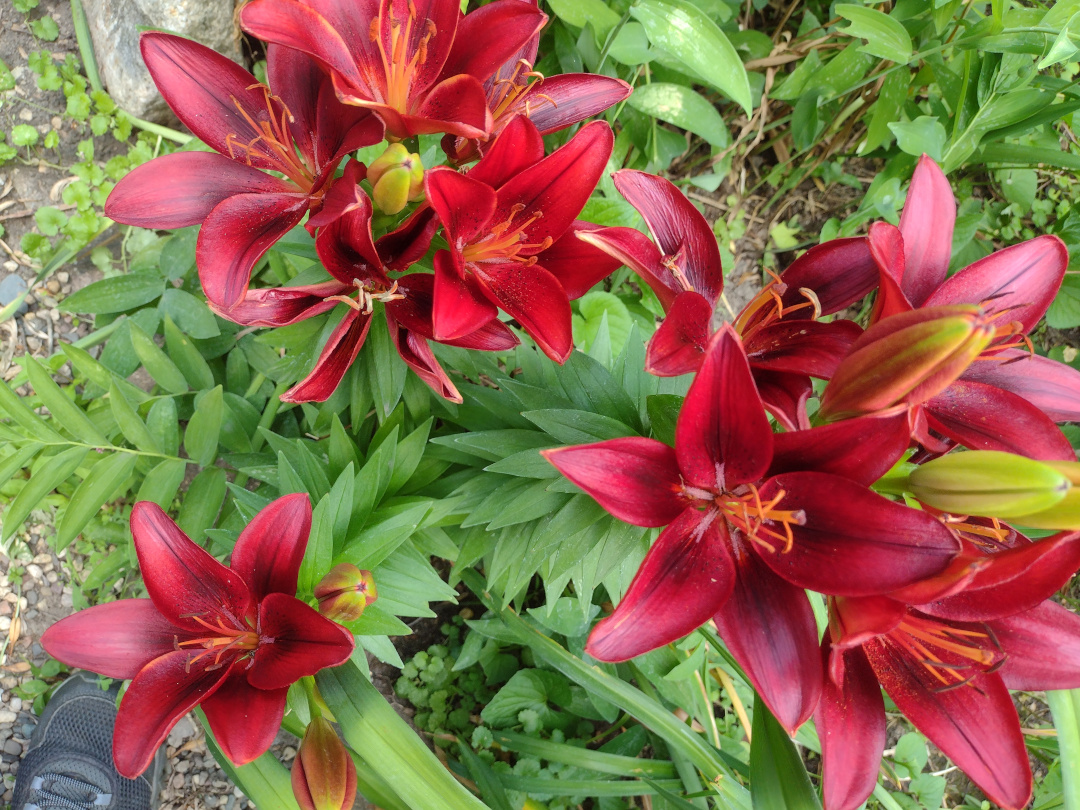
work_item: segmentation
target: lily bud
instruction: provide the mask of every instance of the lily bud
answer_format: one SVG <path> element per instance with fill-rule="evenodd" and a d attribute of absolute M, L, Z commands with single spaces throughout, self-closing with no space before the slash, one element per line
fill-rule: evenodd
<path fill-rule="evenodd" d="M 320 716 L 312 719 L 306 730 L 291 771 L 291 782 L 294 795 L 301 810 L 348 810 L 354 806 L 357 787 L 357 775 L 355 766 L 344 745 L 328 721 Z"/>
<path fill-rule="evenodd" d="M 370 571 L 360 569 L 350 563 L 341 563 L 326 574 L 314 589 L 314 594 L 319 604 L 319 609 L 323 616 L 340 623 L 350 622 L 360 618 L 365 608 L 377 599 L 377 591 L 373 576 Z"/>
<path fill-rule="evenodd" d="M 976 305 L 953 305 L 912 310 L 886 318 L 866 331 L 852 346 L 825 389 L 820 412 L 828 422 L 883 410 L 899 404 L 915 405 L 926 401 L 953 383 L 995 338 L 993 318 Z"/>
<path fill-rule="evenodd" d="M 424 168 L 418 154 L 408 152 L 405 146 L 399 142 L 388 146 L 381 156 L 368 167 L 367 178 L 373 189 L 372 199 L 382 212 L 388 215 L 395 214 L 403 210 L 407 203 L 419 199 L 423 194 Z"/>
<path fill-rule="evenodd" d="M 992 451 L 968 451 L 951 453 L 924 463 L 909 474 L 910 491 L 922 502 L 937 509 L 954 514 L 1004 518 L 1017 518 L 1017 522 L 1029 525 L 1025 516 L 1055 507 L 1064 500 L 1072 487 L 1068 476 L 1047 463 L 1004 452 Z"/>

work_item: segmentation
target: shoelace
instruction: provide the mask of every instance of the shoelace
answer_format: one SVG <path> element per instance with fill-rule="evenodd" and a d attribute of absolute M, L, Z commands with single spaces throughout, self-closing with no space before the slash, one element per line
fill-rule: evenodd
<path fill-rule="evenodd" d="M 47 773 L 35 777 L 31 785 L 35 800 L 24 805 L 24 810 L 91 810 L 98 807 L 107 807 L 112 801 L 112 794 L 100 792 L 97 787 L 85 782 L 65 775 Z"/>

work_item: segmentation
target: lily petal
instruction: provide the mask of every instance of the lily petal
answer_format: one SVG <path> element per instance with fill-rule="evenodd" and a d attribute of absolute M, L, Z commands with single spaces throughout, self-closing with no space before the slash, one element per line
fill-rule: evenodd
<path fill-rule="evenodd" d="M 1046 600 L 1028 611 L 992 623 L 994 634 L 1007 656 L 998 674 L 1009 689 L 1027 690 L 1080 689 L 1080 618 L 1064 607 Z"/>
<path fill-rule="evenodd" d="M 781 294 L 784 306 L 792 306 L 803 303 L 807 300 L 799 291 L 802 287 L 812 290 L 817 298 L 823 315 L 839 312 L 869 294 L 879 283 L 878 271 L 865 236 L 830 240 L 810 248 L 790 265 L 781 275 L 781 280 L 787 289 Z M 811 313 L 804 310 L 800 317 L 808 318 Z"/>
<path fill-rule="evenodd" d="M 419 334 L 400 327 L 394 319 L 388 317 L 388 322 L 391 338 L 404 362 L 438 395 L 452 402 L 461 403 L 463 399 L 451 380 L 434 355 L 427 340 Z"/>
<path fill-rule="evenodd" d="M 827 323 L 814 321 L 784 320 L 755 330 L 746 338 L 745 345 L 747 355 L 752 365 L 757 368 L 808 375 L 823 379 L 829 379 L 854 342 L 862 335 L 862 329 L 852 321 L 842 320 Z"/>
<path fill-rule="evenodd" d="M 565 233 L 543 252 L 541 259 L 545 268 L 560 281 L 570 300 L 574 300 L 582 296 L 619 267 L 620 262 L 594 246 L 577 238 L 579 233 L 595 230 L 599 226 L 576 220 Z"/>
<path fill-rule="evenodd" d="M 930 514 L 891 501 L 846 478 L 819 472 L 795 472 L 772 477 L 760 489 L 761 498 L 769 502 L 783 491 L 784 496 L 775 509 L 804 513 L 804 523 L 791 526 L 793 542 L 790 550 L 770 553 L 759 545 L 758 552 L 776 573 L 798 586 L 829 594 L 867 596 L 895 590 L 943 571 L 961 547 L 951 532 Z"/>
<path fill-rule="evenodd" d="M 465 138 L 482 138 L 487 136 L 493 124 L 490 110 L 487 105 L 486 94 L 480 81 L 471 75 L 459 74 L 445 79 L 428 91 L 416 115 L 402 115 L 407 132 L 397 132 L 392 134 L 408 137 L 415 135 L 445 132 Z"/>
<path fill-rule="evenodd" d="M 679 294 L 661 324 L 648 343 L 645 368 L 651 374 L 662 377 L 677 376 L 696 371 L 701 365 L 710 338 L 713 307 L 705 297 L 695 291 L 687 291 Z"/>
<path fill-rule="evenodd" d="M 681 410 L 676 429 L 676 449 L 680 468 L 687 481 L 698 487 L 723 490 L 760 479 L 768 468 L 773 452 L 773 436 L 739 338 L 729 324 L 724 324 L 712 338 L 699 371 L 690 388 Z"/>
<path fill-rule="evenodd" d="M 443 225 L 447 239 L 455 253 L 460 254 L 461 246 L 473 240 L 491 220 L 496 207 L 496 193 L 491 187 L 479 181 L 448 168 L 437 167 L 426 172 L 424 180 L 426 197 Z"/>
<path fill-rule="evenodd" d="M 600 661 L 624 661 L 681 638 L 705 622 L 719 610 L 731 594 L 735 575 L 724 522 L 691 508 L 686 510 L 662 532 L 650 550 L 614 613 L 597 624 L 590 634 L 585 652 Z"/>
<path fill-rule="evenodd" d="M 684 291 L 669 269 L 661 264 L 662 255 L 656 245 L 644 234 L 632 228 L 624 227 L 607 227 L 577 233 L 577 238 L 595 247 L 631 269 L 648 284 L 660 301 L 665 311 L 669 311 L 677 295 Z"/>
<path fill-rule="evenodd" d="M 1055 422 L 1080 421 L 1080 371 L 1060 362 L 1024 351 L 1011 349 L 989 356 L 983 356 L 966 371 L 961 380 L 981 383 L 994 386 L 1018 395 L 1037 407 Z"/>
<path fill-rule="evenodd" d="M 875 323 L 887 317 L 914 309 L 902 290 L 902 282 L 905 272 L 904 242 L 899 229 L 889 223 L 877 222 L 870 226 L 867 239 L 875 262 L 878 266 L 880 283 L 871 321 Z"/>
<path fill-rule="evenodd" d="M 573 349 L 570 306 L 568 297 L 556 278 L 538 263 L 528 268 L 519 262 L 472 264 L 473 271 L 483 284 L 489 299 L 521 324 L 547 356 L 559 363 L 565 362 Z"/>
<path fill-rule="evenodd" d="M 276 288 L 249 289 L 238 304 L 230 308 L 224 308 L 208 302 L 210 309 L 222 317 L 239 324 L 275 327 L 286 326 L 328 312 L 340 302 L 326 299 L 332 296 L 352 294 L 356 288 L 350 285 L 343 285 L 337 280 L 316 285 Z"/>
<path fill-rule="evenodd" d="M 541 135 L 535 126 L 525 116 L 515 116 L 488 146 L 479 162 L 469 170 L 468 176 L 472 179 L 497 189 L 514 176 L 543 159 L 545 153 L 545 149 Z"/>
<path fill-rule="evenodd" d="M 311 524 L 312 511 L 310 498 L 307 493 L 295 493 L 278 498 L 259 511 L 241 533 L 231 554 L 230 567 L 244 579 L 255 599 L 259 601 L 272 592 L 295 595 L 300 565 L 307 545 Z"/>
<path fill-rule="evenodd" d="M 201 635 L 206 629 L 192 617 L 202 617 L 210 622 L 223 613 L 239 621 L 254 614 L 256 604 L 242 578 L 217 560 L 186 536 L 157 504 L 142 500 L 133 507 L 130 520 L 134 543 L 148 594 L 154 605 L 164 618 L 178 627 Z"/>
<path fill-rule="evenodd" d="M 1016 711 L 1008 692 L 997 674 L 977 673 L 968 685 L 942 691 L 928 688 L 920 676 L 921 665 L 881 639 L 864 644 L 867 657 L 879 681 L 904 715 L 978 785 L 991 801 L 1005 808 L 1023 808 L 1027 803 L 1032 791 L 1032 777 Z"/>
<path fill-rule="evenodd" d="M 350 160 L 343 176 L 330 190 L 318 215 L 310 219 L 308 224 L 319 228 L 316 238 L 316 250 L 325 268 L 338 281 L 351 286 L 357 281 L 373 281 L 383 286 L 389 286 L 390 282 L 383 269 L 383 264 L 373 240 L 371 225 L 373 210 L 371 201 L 359 185 L 364 176 L 364 164 Z"/>
<path fill-rule="evenodd" d="M 812 379 L 807 375 L 758 369 L 751 366 L 756 384 L 765 409 L 788 431 L 807 429 L 811 426 L 806 411 L 806 403 L 813 392 Z"/>
<path fill-rule="evenodd" d="M 279 397 L 284 402 L 322 402 L 331 396 L 362 347 L 371 324 L 371 316 L 350 309 L 331 334 L 321 352 L 311 372 L 302 380 Z"/>
<path fill-rule="evenodd" d="M 443 75 L 468 74 L 482 81 L 492 75 L 526 43 L 536 35 L 547 21 L 547 16 L 532 2 L 501 2 L 486 5 L 469 12 L 460 20 L 452 48 L 443 67 Z"/>
<path fill-rule="evenodd" d="M 631 437 L 610 440 L 593 444 L 544 450 L 540 453 L 565 476 L 584 490 L 609 512 L 620 520 L 639 526 L 657 527 L 669 524 L 682 513 L 687 504 L 680 494 L 682 487 L 675 451 L 664 443 L 650 438 Z"/>
<path fill-rule="evenodd" d="M 950 184 L 941 169 L 933 159 L 924 154 L 920 159 L 914 172 L 900 220 L 899 228 L 902 235 L 906 266 L 902 284 L 903 293 L 914 306 L 921 306 L 946 278 L 951 253 L 957 206 Z"/>
<path fill-rule="evenodd" d="M 455 266 L 452 255 L 447 251 L 438 251 L 434 258 L 434 280 L 432 321 L 433 337 L 440 341 L 456 339 L 474 331 L 480 326 L 496 318 L 499 310 L 485 296 L 483 290 L 471 273 L 462 274 Z"/>
<path fill-rule="evenodd" d="M 626 82 L 619 79 L 601 75 L 580 73 L 576 74 L 563 74 L 545 78 L 543 82 L 534 84 L 525 95 L 523 102 L 529 102 L 528 117 L 544 135 L 555 132 L 597 114 L 626 99 L 633 90 Z"/>
<path fill-rule="evenodd" d="M 818 635 L 813 611 L 804 591 L 779 578 L 753 553 L 747 540 L 738 531 L 732 531 L 732 554 L 735 565 L 734 587 L 731 595 L 714 617 L 719 634 L 750 679 L 755 689 L 783 727 L 791 734 L 812 715 L 820 697 L 823 678 L 817 641 Z"/>
<path fill-rule="evenodd" d="M 834 658 L 837 652 L 856 648 L 876 637 L 888 633 L 897 627 L 906 614 L 907 606 L 897 600 L 884 596 L 849 597 L 835 596 L 830 598 L 831 610 L 829 616 L 829 637 L 834 655 L 830 672 L 835 677 L 838 673 L 834 666 L 839 664 Z"/>
<path fill-rule="evenodd" d="M 149 599 L 124 599 L 98 605 L 75 613 L 50 626 L 41 637 L 41 643 L 49 655 L 70 666 L 85 669 L 110 678 L 131 679 L 149 662 L 160 656 L 173 651 L 178 628 L 164 618 Z"/>
<path fill-rule="evenodd" d="M 270 748 L 280 728 L 286 705 L 287 688 L 268 690 L 256 689 L 249 685 L 243 667 L 234 667 L 231 673 L 211 696 L 201 703 L 216 742 L 227 759 L 235 765 L 243 765 L 255 760 Z"/>
<path fill-rule="evenodd" d="M 274 643 L 260 643 L 254 655 L 253 663 L 247 673 L 248 682 L 254 688 L 271 690 L 283 688 L 305 676 L 313 675 L 323 668 L 337 666 L 348 659 L 354 648 L 353 636 L 345 628 L 325 618 L 306 604 L 292 596 L 281 593 L 271 593 L 263 599 L 259 606 L 259 628 L 261 636 L 272 639 Z"/>

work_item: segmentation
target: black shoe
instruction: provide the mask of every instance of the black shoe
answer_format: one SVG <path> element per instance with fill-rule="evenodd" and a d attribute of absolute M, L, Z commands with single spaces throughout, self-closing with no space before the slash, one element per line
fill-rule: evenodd
<path fill-rule="evenodd" d="M 96 674 L 75 671 L 55 692 L 46 707 L 30 740 L 28 751 L 21 761 L 16 777 L 12 806 L 13 810 L 150 810 L 157 805 L 164 759 L 164 749 L 160 750 L 147 771 L 135 780 L 124 779 L 115 769 L 112 756 L 112 744 L 119 682 L 114 682 L 108 690 L 101 689 Z"/>

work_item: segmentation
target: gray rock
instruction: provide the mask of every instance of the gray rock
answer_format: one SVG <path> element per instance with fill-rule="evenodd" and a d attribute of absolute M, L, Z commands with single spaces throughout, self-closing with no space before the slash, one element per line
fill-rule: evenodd
<path fill-rule="evenodd" d="M 190 717 L 184 716 L 170 732 L 167 739 L 168 745 L 178 747 L 188 740 L 195 736 L 197 730 L 193 722 Z"/>
<path fill-rule="evenodd" d="M 20 276 L 16 273 L 12 273 L 0 280 L 0 306 L 5 306 L 12 302 L 27 290 L 27 282 Z M 25 301 L 18 308 L 15 314 L 21 315 L 27 312 L 27 305 Z"/>
<path fill-rule="evenodd" d="M 4 743 L 3 749 L 5 753 L 20 756 L 23 751 L 22 745 L 14 739 L 10 739 Z"/>
<path fill-rule="evenodd" d="M 109 94 L 126 111 L 137 117 L 162 123 L 172 121 L 172 115 L 153 83 L 143 63 L 139 49 L 139 31 L 146 28 L 167 30 L 201 42 L 236 61 L 240 61 L 239 34 L 234 22 L 234 6 L 232 0 L 83 0 L 100 72 Z"/>

